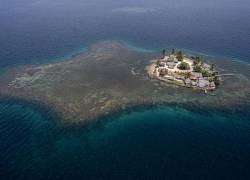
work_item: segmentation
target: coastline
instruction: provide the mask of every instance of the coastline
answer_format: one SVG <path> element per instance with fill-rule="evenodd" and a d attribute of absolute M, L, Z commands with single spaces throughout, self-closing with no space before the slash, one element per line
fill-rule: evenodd
<path fill-rule="evenodd" d="M 204 97 L 201 93 L 179 87 L 166 86 L 149 79 L 145 71 L 145 67 L 150 63 L 151 55 L 140 53 L 135 54 L 122 44 L 114 41 L 106 41 L 95 44 L 86 52 L 74 57 L 70 60 L 49 65 L 26 67 L 14 71 L 10 71 L 11 76 L 7 74 L 0 77 L 0 81 L 3 85 L 0 89 L 0 95 L 40 102 L 51 108 L 61 116 L 62 124 L 87 124 L 116 113 L 121 113 L 125 111 L 139 107 L 152 107 L 160 105 L 172 106 L 181 105 L 179 106 L 191 105 L 197 108 L 201 106 L 221 109 L 236 111 L 240 105 L 248 104 L 250 102 L 246 97 L 250 88 L 250 82 L 244 77 L 239 76 L 234 77 L 246 83 L 240 85 L 236 80 L 233 84 L 223 83 L 221 88 L 217 92 L 219 97 Z M 236 91 L 232 95 L 231 90 Z"/>
<path fill-rule="evenodd" d="M 29 108 L 33 111 L 37 112 L 42 115 L 46 116 L 50 120 L 55 123 L 56 126 L 65 128 L 69 127 L 86 127 L 86 128 L 90 127 L 95 126 L 100 123 L 102 124 L 107 122 L 112 121 L 122 116 L 128 115 L 134 112 L 138 113 L 142 113 L 148 111 L 167 108 L 176 109 L 182 109 L 189 112 L 200 114 L 207 116 L 212 116 L 210 115 L 216 114 L 220 116 L 229 117 L 233 115 L 238 115 L 236 116 L 245 115 L 242 117 L 248 117 L 250 114 L 249 107 L 250 109 L 250 104 L 240 105 L 242 106 L 236 106 L 233 110 L 232 107 L 216 106 L 215 107 L 207 104 L 197 104 L 197 102 L 189 103 L 165 102 L 159 103 L 137 104 L 131 105 L 124 108 L 119 108 L 113 109 L 113 111 L 107 114 L 104 114 L 97 117 L 91 119 L 87 119 L 84 121 L 72 121 L 72 122 L 65 120 L 61 113 L 56 111 L 53 107 L 40 101 L 29 100 L 24 98 L 4 97 L 0 97 L 0 104 L 8 106 L 21 106 L 25 108 Z"/>
<path fill-rule="evenodd" d="M 165 49 L 164 49 L 163 57 L 159 58 L 155 61 L 155 60 L 151 61 L 150 65 L 146 67 L 147 73 L 150 78 L 154 78 L 160 81 L 188 88 L 197 89 L 203 90 L 205 93 L 216 90 L 216 89 L 219 84 L 221 80 L 221 76 L 218 71 L 215 70 L 215 64 L 210 65 L 205 62 L 198 56 L 194 57 L 193 56 L 189 57 L 182 54 L 182 51 L 178 51 L 179 55 L 175 54 L 176 53 L 171 53 L 171 55 L 165 55 Z"/>

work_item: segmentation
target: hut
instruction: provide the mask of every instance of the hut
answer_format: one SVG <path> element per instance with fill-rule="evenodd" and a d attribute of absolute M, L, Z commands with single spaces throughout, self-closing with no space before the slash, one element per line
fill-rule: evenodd
<path fill-rule="evenodd" d="M 197 82 L 197 87 L 201 88 L 202 89 L 203 89 L 207 87 L 209 87 L 210 83 L 208 80 L 203 79 L 199 79 L 198 84 Z"/>
<path fill-rule="evenodd" d="M 161 61 L 159 64 L 160 67 L 164 67 L 165 65 L 165 63 Z"/>
<path fill-rule="evenodd" d="M 187 87 L 191 87 L 192 83 L 191 85 L 192 81 L 188 78 L 185 80 L 185 84 Z"/>
<path fill-rule="evenodd" d="M 195 81 L 201 78 L 203 78 L 202 73 L 195 72 L 191 72 L 191 76 L 190 79 Z"/>
<path fill-rule="evenodd" d="M 197 82 L 193 81 L 191 81 L 191 83 L 192 87 L 196 87 L 197 86 Z"/>
<path fill-rule="evenodd" d="M 174 62 L 167 62 L 167 64 L 165 65 L 167 65 L 169 69 L 174 69 L 176 65 Z"/>
<path fill-rule="evenodd" d="M 204 64 L 203 66 L 205 70 L 210 70 L 211 68 L 211 66 L 207 64 Z"/>

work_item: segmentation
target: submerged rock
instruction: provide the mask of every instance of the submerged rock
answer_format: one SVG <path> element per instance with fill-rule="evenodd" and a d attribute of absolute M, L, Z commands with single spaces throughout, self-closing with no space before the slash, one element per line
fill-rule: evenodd
<path fill-rule="evenodd" d="M 129 50 L 126 46 L 121 43 L 113 41 L 105 41 L 93 45 L 88 51 L 63 62 L 53 64 L 28 67 L 22 67 L 10 70 L 0 77 L 0 94 L 3 96 L 8 96 L 40 101 L 50 106 L 62 115 L 64 122 L 69 123 L 87 122 L 109 113 L 140 105 L 170 103 L 182 103 L 186 104 L 191 103 L 198 106 L 203 105 L 221 108 L 221 107 L 231 109 L 235 108 L 235 104 L 249 104 L 250 81 L 247 77 L 239 73 L 234 76 L 224 80 L 216 92 L 216 96 L 207 96 L 199 92 L 195 92 L 190 89 L 158 83 L 148 77 L 145 67 L 149 64 L 154 56 L 154 54 L 144 53 L 140 53 Z"/>

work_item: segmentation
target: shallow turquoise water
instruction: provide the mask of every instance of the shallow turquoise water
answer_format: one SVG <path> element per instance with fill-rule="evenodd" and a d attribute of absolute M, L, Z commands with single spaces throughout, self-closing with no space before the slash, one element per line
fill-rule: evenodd
<path fill-rule="evenodd" d="M 119 115 L 111 116 L 100 122 L 94 123 L 86 127 L 77 126 L 67 127 L 59 126 L 48 110 L 39 111 L 39 108 L 33 108 L 27 104 L 8 101 L 0 104 L 0 138 L 1 178 L 6 179 L 81 179 L 187 179 L 247 179 L 250 174 L 249 160 L 250 142 L 250 124 L 249 113 L 244 116 L 240 114 L 227 114 L 212 110 L 207 111 L 193 112 L 177 107 L 160 107 L 123 113 Z"/>

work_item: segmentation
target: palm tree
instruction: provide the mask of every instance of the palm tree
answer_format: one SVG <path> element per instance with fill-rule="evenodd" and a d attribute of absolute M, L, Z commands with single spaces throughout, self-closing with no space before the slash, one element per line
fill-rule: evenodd
<path fill-rule="evenodd" d="M 214 71 L 215 67 L 215 64 L 211 64 L 210 70 L 213 71 Z"/>
<path fill-rule="evenodd" d="M 175 54 L 175 49 L 173 48 L 171 53 L 172 55 Z"/>
<path fill-rule="evenodd" d="M 178 60 L 178 61 L 182 61 L 183 60 L 183 56 L 182 51 L 178 51 L 176 57 Z"/>
<path fill-rule="evenodd" d="M 193 61 L 194 65 L 198 65 L 202 63 L 202 61 L 200 57 L 198 56 L 196 56 L 194 62 Z"/>
<path fill-rule="evenodd" d="M 167 50 L 163 49 L 162 52 L 163 57 L 165 57 L 166 51 Z"/>
<path fill-rule="evenodd" d="M 187 72 L 185 76 L 186 79 L 191 77 L 191 72 Z"/>
<path fill-rule="evenodd" d="M 160 60 L 157 60 L 156 64 L 159 68 L 160 64 Z"/>

